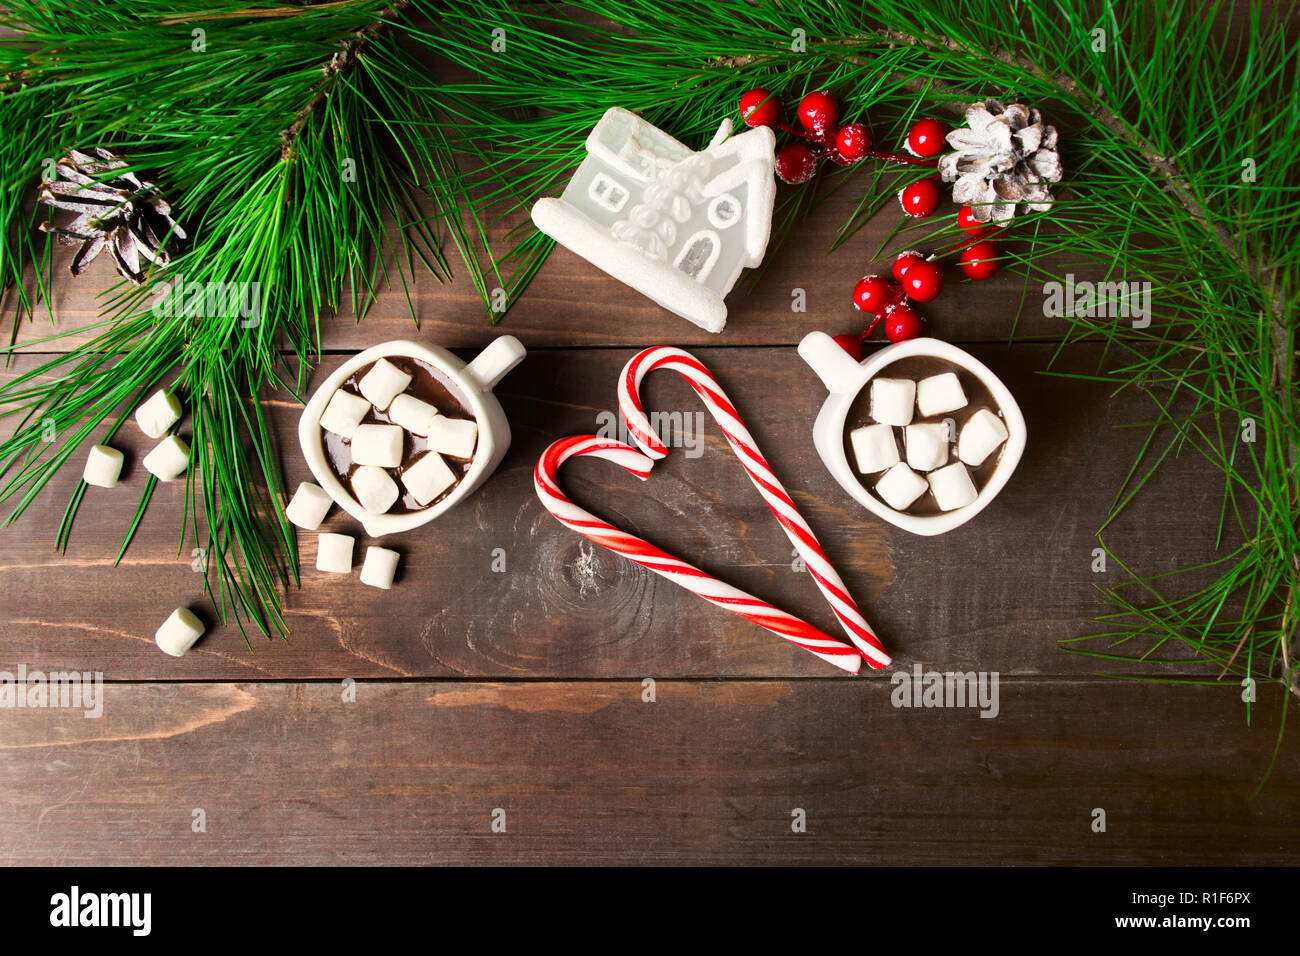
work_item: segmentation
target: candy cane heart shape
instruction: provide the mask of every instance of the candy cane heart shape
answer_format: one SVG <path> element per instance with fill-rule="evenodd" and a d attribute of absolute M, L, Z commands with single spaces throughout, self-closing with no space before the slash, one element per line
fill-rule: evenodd
<path fill-rule="evenodd" d="M 871 668 L 880 669 L 888 666 L 892 660 L 861 612 L 809 526 L 768 463 L 728 397 L 706 367 L 690 353 L 675 347 L 646 348 L 627 363 L 618 383 L 619 406 L 631 437 L 651 459 L 662 459 L 667 453 L 667 447 L 651 427 L 638 392 L 646 373 L 665 367 L 681 373 L 709 409 L 750 479 L 780 523 L 851 640 Z"/>
<path fill-rule="evenodd" d="M 857 674 L 863 657 L 854 647 L 751 595 L 715 578 L 638 537 L 623 531 L 574 504 L 559 487 L 557 477 L 560 466 L 570 458 L 585 456 L 611 461 L 643 480 L 648 478 L 654 461 L 623 442 L 592 435 L 580 435 L 561 439 L 549 446 L 538 460 L 534 475 L 536 493 L 547 510 L 566 527 L 683 587 L 712 603 L 735 613 L 786 639 L 850 673 Z"/>

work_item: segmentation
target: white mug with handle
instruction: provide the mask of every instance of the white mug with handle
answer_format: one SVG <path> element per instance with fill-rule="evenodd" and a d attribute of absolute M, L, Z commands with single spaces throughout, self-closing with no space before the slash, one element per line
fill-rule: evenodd
<path fill-rule="evenodd" d="M 858 363 L 829 335 L 817 330 L 804 337 L 798 348 L 799 355 L 816 372 L 830 393 L 815 420 L 813 431 L 814 444 L 821 459 L 834 478 L 856 500 L 874 514 L 896 526 L 919 535 L 934 536 L 955 529 L 981 512 L 1006 485 L 1022 456 L 1028 435 L 1022 412 L 1009 390 L 991 370 L 964 350 L 935 338 L 918 338 L 887 346 Z M 1008 435 L 994 470 L 972 503 L 954 510 L 933 515 L 914 515 L 895 510 L 870 492 L 855 473 L 843 446 L 848 413 L 857 396 L 877 374 L 896 361 L 915 356 L 931 357 L 953 364 L 978 379 L 988 390 L 1001 413 Z"/>
<path fill-rule="evenodd" d="M 303 453 L 317 484 L 345 511 L 362 524 L 368 536 L 375 537 L 402 532 L 423 525 L 449 510 L 482 485 L 503 459 L 511 440 L 511 431 L 503 409 L 492 391 L 496 384 L 526 356 L 524 346 L 512 335 L 501 335 L 467 364 L 445 349 L 399 339 L 374 346 L 347 360 L 317 388 L 303 410 L 298 431 Z M 325 453 L 320 419 L 332 395 L 357 371 L 381 358 L 406 357 L 425 363 L 444 375 L 478 425 L 477 445 L 467 472 L 448 495 L 430 506 L 410 513 L 373 515 L 366 511 L 334 472 Z"/>

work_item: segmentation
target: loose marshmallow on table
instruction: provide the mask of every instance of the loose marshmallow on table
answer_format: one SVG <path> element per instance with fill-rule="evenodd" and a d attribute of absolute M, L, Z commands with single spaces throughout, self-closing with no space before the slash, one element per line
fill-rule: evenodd
<path fill-rule="evenodd" d="M 419 436 L 426 436 L 429 431 L 430 423 L 439 413 L 435 406 L 403 392 L 393 399 L 387 413 L 393 423 Z"/>
<path fill-rule="evenodd" d="M 400 556 L 398 552 L 378 546 L 369 546 L 360 575 L 361 582 L 367 585 L 383 589 L 390 589 L 393 583 Z"/>
<path fill-rule="evenodd" d="M 909 379 L 876 378 L 872 380 L 870 396 L 871 416 L 876 422 L 894 426 L 905 426 L 912 421 L 916 390 L 916 381 Z"/>
<path fill-rule="evenodd" d="M 143 466 L 162 481 L 169 482 L 180 476 L 188 466 L 190 451 L 189 446 L 181 439 L 174 435 L 166 438 L 143 458 Z"/>
<path fill-rule="evenodd" d="M 868 474 L 882 471 L 898 463 L 900 459 L 897 444 L 892 426 L 883 424 L 873 424 L 857 428 L 850 432 L 850 441 L 859 473 Z"/>
<path fill-rule="evenodd" d="M 135 417 L 140 428 L 148 437 L 156 439 L 162 437 L 172 425 L 180 419 L 182 414 L 182 407 L 178 399 L 171 392 L 161 388 L 136 410 Z"/>
<path fill-rule="evenodd" d="M 978 492 L 965 466 L 960 462 L 955 462 L 950 465 L 933 471 L 927 476 L 930 488 L 940 509 L 944 511 L 950 511 L 969 505 L 977 499 Z"/>
<path fill-rule="evenodd" d="M 917 423 L 907 425 L 904 430 L 904 436 L 907 464 L 915 470 L 925 472 L 939 467 L 947 463 L 949 450 L 949 431 L 947 422 Z"/>
<path fill-rule="evenodd" d="M 917 391 L 917 407 L 922 417 L 930 417 L 959 409 L 967 404 L 967 400 L 957 375 L 953 372 L 945 372 L 919 380 Z"/>
<path fill-rule="evenodd" d="M 370 514 L 378 515 L 386 513 L 398 498 L 400 493 L 396 483 L 384 468 L 371 465 L 357 467 L 351 478 L 352 489 L 362 507 Z"/>
<path fill-rule="evenodd" d="M 421 506 L 429 504 L 456 482 L 457 476 L 437 452 L 430 451 L 402 472 L 401 479 L 407 489 Z"/>
<path fill-rule="evenodd" d="M 904 463 L 899 463 L 890 468 L 877 482 L 875 486 L 877 492 L 886 503 L 896 510 L 903 511 L 908 507 L 927 490 L 928 486 L 926 479 L 916 473 Z"/>
<path fill-rule="evenodd" d="M 318 571 L 334 573 L 351 573 L 354 538 L 348 535 L 331 533 L 320 533 L 318 537 L 318 551 L 316 565 Z"/>
<path fill-rule="evenodd" d="M 90 450 L 83 472 L 83 480 L 90 485 L 106 488 L 112 488 L 117 484 L 123 465 L 124 457 L 121 451 L 106 445 L 95 445 Z"/>
<path fill-rule="evenodd" d="M 986 408 L 982 408 L 973 414 L 961 429 L 957 445 L 957 454 L 961 461 L 972 467 L 978 466 L 984 462 L 992 452 L 1008 438 L 1008 433 L 1004 423 L 996 414 Z"/>
<path fill-rule="evenodd" d="M 477 436 L 477 425 L 475 421 L 464 419 L 452 419 L 438 414 L 429 424 L 427 439 L 428 449 L 460 459 L 469 459 L 473 457 Z"/>
<path fill-rule="evenodd" d="M 362 395 L 380 411 L 387 409 L 395 397 L 406 390 L 412 380 L 411 376 L 386 359 L 380 358 L 359 382 L 358 387 Z"/>
<path fill-rule="evenodd" d="M 292 523 L 302 529 L 312 531 L 317 529 L 328 513 L 332 504 L 332 499 L 318 486 L 309 482 L 301 482 L 285 510 L 286 518 Z"/>
<path fill-rule="evenodd" d="M 401 465 L 405 438 L 403 429 L 397 425 L 379 424 L 358 425 L 351 441 L 351 457 L 357 465 L 372 465 L 384 467 L 397 467 Z"/>
<path fill-rule="evenodd" d="M 371 408 L 371 403 L 359 395 L 339 389 L 331 397 L 320 419 L 321 428 L 347 438 L 352 438 L 356 429 Z"/>
<path fill-rule="evenodd" d="M 179 657 L 183 656 L 203 634 L 205 629 L 203 624 L 189 609 L 181 607 L 175 610 L 155 633 L 155 641 L 158 647 L 170 656 Z"/>

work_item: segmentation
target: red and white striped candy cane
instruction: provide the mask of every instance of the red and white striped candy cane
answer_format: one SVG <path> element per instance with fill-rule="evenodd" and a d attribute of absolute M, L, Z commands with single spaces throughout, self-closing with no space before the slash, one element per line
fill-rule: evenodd
<path fill-rule="evenodd" d="M 643 378 L 654 369 L 669 368 L 682 374 L 709 409 L 752 482 L 767 503 L 788 536 L 852 642 L 872 668 L 879 669 L 890 665 L 891 658 L 867 622 L 794 502 L 774 473 L 731 402 L 707 368 L 690 353 L 672 346 L 644 349 L 625 365 L 618 387 L 619 405 L 630 435 L 652 460 L 664 458 L 667 448 L 654 431 L 644 411 L 639 392 Z"/>
<path fill-rule="evenodd" d="M 640 538 L 619 529 L 574 504 L 558 486 L 557 475 L 560 466 L 571 457 L 590 456 L 611 461 L 644 480 L 653 468 L 653 461 L 626 443 L 592 435 L 579 435 L 560 439 L 547 448 L 537 462 L 534 478 L 537 495 L 549 512 L 565 526 L 685 588 L 714 604 L 733 612 L 779 635 L 850 673 L 857 674 L 863 658 L 854 647 L 751 595 L 721 581 L 665 552 Z"/>

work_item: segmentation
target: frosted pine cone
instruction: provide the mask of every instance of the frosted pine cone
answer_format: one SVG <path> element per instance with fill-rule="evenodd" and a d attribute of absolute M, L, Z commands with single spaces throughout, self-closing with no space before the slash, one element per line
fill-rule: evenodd
<path fill-rule="evenodd" d="M 1005 222 L 1013 219 L 1018 203 L 1035 212 L 1049 210 L 1053 201 L 1048 184 L 1061 181 L 1062 173 L 1055 128 L 1043 124 L 1040 112 L 1020 104 L 1005 106 L 994 99 L 969 106 L 966 115 L 967 126 L 950 131 L 946 141 L 955 151 L 941 156 L 938 169 L 945 182 L 953 182 L 953 201 L 958 204 L 969 204 L 975 219 L 981 222 Z"/>
<path fill-rule="evenodd" d="M 54 233 L 61 242 L 81 244 L 69 267 L 75 276 L 107 248 L 119 273 L 136 284 L 144 282 L 145 260 L 161 266 L 169 261 L 168 246 L 172 241 L 187 238 L 184 230 L 172 217 L 172 209 L 153 183 L 130 171 L 126 162 L 104 148 L 94 148 L 93 155 L 73 149 L 55 164 L 55 178 L 41 184 L 39 200 L 52 208 L 77 214 L 72 222 L 61 228 L 43 220 L 41 230 Z"/>

